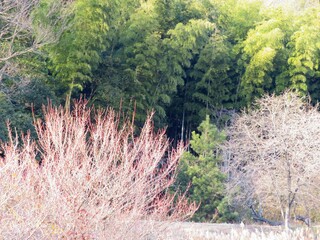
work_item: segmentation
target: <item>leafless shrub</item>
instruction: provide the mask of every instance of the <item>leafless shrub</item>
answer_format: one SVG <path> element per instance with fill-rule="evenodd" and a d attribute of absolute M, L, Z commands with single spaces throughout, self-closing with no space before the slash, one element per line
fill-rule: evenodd
<path fill-rule="evenodd" d="M 95 112 L 91 109 L 87 109 L 84 103 L 76 103 L 73 112 L 66 111 L 62 108 L 54 108 L 50 106 L 45 109 L 45 121 L 36 121 L 35 126 L 38 136 L 38 142 L 32 141 L 28 135 L 24 136 L 21 142 L 11 134 L 9 143 L 2 143 L 5 156 L 0 162 L 0 235 L 6 239 L 49 239 L 53 238 L 96 239 L 143 239 L 151 234 L 156 239 L 160 238 L 158 234 L 163 220 L 169 221 L 180 220 L 190 217 L 197 207 L 193 204 L 189 204 L 184 196 L 171 195 L 168 191 L 168 187 L 173 183 L 178 162 L 184 148 L 181 144 L 175 149 L 169 149 L 169 143 L 163 130 L 157 133 L 153 132 L 151 117 L 148 118 L 138 137 L 133 134 L 133 125 L 128 122 L 120 126 L 118 117 L 113 110 Z"/>

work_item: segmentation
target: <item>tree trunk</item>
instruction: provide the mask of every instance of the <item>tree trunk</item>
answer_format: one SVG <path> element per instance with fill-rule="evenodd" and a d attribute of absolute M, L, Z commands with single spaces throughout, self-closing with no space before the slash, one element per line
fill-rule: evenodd
<path fill-rule="evenodd" d="M 71 101 L 71 96 L 72 94 L 74 81 L 73 80 L 71 84 L 70 84 L 68 92 L 67 91 L 65 106 L 65 110 L 69 112 L 70 111 Z"/>
<path fill-rule="evenodd" d="M 66 97 L 65 106 L 65 110 L 69 112 L 70 110 L 71 95 L 71 92 L 70 94 L 71 90 L 70 92 L 67 93 Z"/>
<path fill-rule="evenodd" d="M 284 224 L 286 230 L 288 230 L 290 226 L 289 227 L 290 213 L 290 207 L 288 207 L 290 206 L 286 207 L 285 211 Z"/>
<path fill-rule="evenodd" d="M 185 108 L 183 103 L 183 113 L 182 118 L 181 133 L 181 141 L 184 142 L 184 138 L 185 126 Z"/>

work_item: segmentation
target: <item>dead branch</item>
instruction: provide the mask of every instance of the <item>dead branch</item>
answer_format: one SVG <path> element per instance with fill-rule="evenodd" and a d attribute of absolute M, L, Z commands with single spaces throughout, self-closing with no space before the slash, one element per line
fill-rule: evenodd
<path fill-rule="evenodd" d="M 285 224 L 283 222 L 275 221 L 270 220 L 265 218 L 260 214 L 256 211 L 254 210 L 253 206 L 250 206 L 251 211 L 253 216 L 253 220 L 261 222 L 266 223 L 272 226 L 281 226 Z"/>
<path fill-rule="evenodd" d="M 39 22 L 35 25 L 32 13 L 39 7 L 39 0 L 3 0 L 0 4 L 0 41 L 1 45 L 0 52 L 0 81 L 5 73 L 6 74 L 10 75 L 19 69 L 12 69 L 13 64 L 9 64 L 16 58 L 29 53 L 36 53 L 43 47 L 57 41 L 62 33 L 67 27 L 67 21 L 66 23 L 67 15 L 63 15 L 63 9 L 68 7 L 71 2 L 69 1 L 57 1 L 53 3 L 47 17 L 49 19 L 52 15 L 57 14 L 61 16 L 57 18 L 50 18 L 55 19 L 48 24 L 43 24 Z M 61 26 L 59 30 L 52 30 L 55 25 Z"/>
<path fill-rule="evenodd" d="M 311 225 L 311 221 L 309 217 L 305 217 L 300 215 L 297 215 L 295 218 L 295 220 L 301 221 L 307 225 L 309 228 Z"/>

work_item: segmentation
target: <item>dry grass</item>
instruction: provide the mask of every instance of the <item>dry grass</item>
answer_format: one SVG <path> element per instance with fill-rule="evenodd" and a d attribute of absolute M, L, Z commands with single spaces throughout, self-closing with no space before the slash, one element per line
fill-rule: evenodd
<path fill-rule="evenodd" d="M 177 223 L 170 228 L 171 236 L 167 239 L 174 240 L 219 240 L 315 240 L 320 238 L 320 232 L 318 228 L 306 229 L 308 228 L 299 228 L 292 230 L 287 231 L 280 227 L 256 226 L 247 226 L 241 227 L 240 225 L 228 224 L 212 224 L 190 223 Z"/>

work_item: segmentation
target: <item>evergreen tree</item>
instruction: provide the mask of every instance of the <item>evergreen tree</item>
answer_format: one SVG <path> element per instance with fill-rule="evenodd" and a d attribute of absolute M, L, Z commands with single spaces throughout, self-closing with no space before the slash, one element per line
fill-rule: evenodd
<path fill-rule="evenodd" d="M 223 0 L 225 1 L 217 0 L 212 0 L 217 12 L 215 21 L 218 27 L 222 34 L 227 36 L 229 41 L 234 45 L 240 44 L 244 41 L 247 36 L 248 31 L 253 28 L 259 22 L 263 20 L 263 17 L 260 13 L 262 6 L 263 1 L 259 0 L 254 0 L 250 1 L 244 0 Z"/>
<path fill-rule="evenodd" d="M 49 99 L 54 104 L 58 104 L 58 101 L 50 86 L 42 80 L 36 79 L 28 80 L 15 77 L 5 76 L 0 84 L 1 91 L 0 94 L 0 102 L 1 106 L 0 115 L 0 140 L 7 140 L 7 123 L 10 122 L 10 128 L 20 134 L 21 132 L 25 133 L 30 129 L 33 138 L 35 135 L 33 124 L 33 117 L 42 117 L 42 109 L 43 105 L 47 104 Z"/>
<path fill-rule="evenodd" d="M 198 114 L 198 105 L 193 101 L 192 96 L 195 89 L 194 80 L 191 74 L 193 68 L 198 59 L 201 52 L 208 43 L 212 35 L 216 33 L 216 29 L 215 24 L 203 19 L 197 20 L 192 19 L 186 24 L 177 24 L 175 28 L 168 31 L 170 37 L 165 41 L 169 47 L 168 56 L 170 56 L 171 61 L 170 70 L 178 76 L 179 76 L 183 83 L 177 92 L 178 99 L 176 99 L 170 107 L 170 111 L 175 112 L 175 118 L 178 119 L 177 123 L 171 126 L 174 128 L 180 127 L 180 139 L 184 140 L 187 139 L 187 129 L 190 128 L 194 129 L 201 121 Z M 178 130 L 169 129 L 173 132 Z"/>
<path fill-rule="evenodd" d="M 175 91 L 177 83 L 175 79 L 171 77 L 169 69 L 170 61 L 166 61 L 166 47 L 164 46 L 161 34 L 161 27 L 158 20 L 159 18 L 152 0 L 142 3 L 131 11 L 126 20 L 121 20 L 122 26 L 119 25 L 120 32 L 117 38 L 113 38 L 111 42 L 111 48 L 103 53 L 103 59 L 98 71 L 95 73 L 100 82 L 97 86 L 94 98 L 98 102 L 103 104 L 103 100 L 108 105 L 118 109 L 121 101 L 121 108 L 127 112 L 132 112 L 135 108 L 136 123 L 143 123 L 148 111 L 155 110 L 155 121 L 158 126 L 160 122 L 164 122 L 166 114 L 164 108 L 170 101 L 170 94 Z M 109 33 L 113 34 L 114 30 L 112 28 Z"/>
<path fill-rule="evenodd" d="M 194 79 L 195 88 L 193 90 L 192 99 L 194 103 L 198 105 L 197 107 L 198 115 L 202 117 L 202 120 L 208 114 L 216 119 L 216 125 L 220 121 L 218 120 L 220 111 L 224 109 L 231 109 L 236 106 L 235 101 L 236 103 L 237 78 L 234 77 L 233 70 L 231 66 L 236 56 L 233 54 L 232 47 L 229 42 L 225 41 L 224 37 L 219 34 L 214 34 L 200 53 L 199 58 L 192 71 L 191 75 Z"/>
<path fill-rule="evenodd" d="M 225 134 L 217 129 L 210 121 L 208 114 L 205 119 L 198 128 L 200 133 L 192 132 L 192 138 L 190 141 L 191 148 L 189 152 L 185 152 L 182 158 L 180 166 L 180 172 L 178 176 L 178 182 L 184 189 L 190 181 L 189 198 L 201 204 L 200 205 L 199 209 L 194 216 L 194 220 L 199 221 L 204 221 L 217 222 L 231 220 L 236 217 L 236 214 L 230 212 L 225 197 L 225 187 L 224 183 L 226 176 L 221 171 L 221 160 L 219 146 L 225 139 Z"/>
<path fill-rule="evenodd" d="M 108 21 L 111 21 L 109 14 L 111 10 L 116 8 L 116 0 L 112 4 L 108 1 L 96 0 L 77 0 L 65 11 L 71 11 L 68 19 L 69 23 L 67 28 L 65 29 L 57 43 L 52 45 L 47 48 L 49 59 L 51 64 L 50 68 L 54 76 L 65 89 L 66 93 L 66 108 L 69 108 L 70 104 L 71 95 L 74 89 L 82 89 L 85 82 L 91 80 L 92 69 L 96 68 L 100 60 L 100 54 L 102 50 L 106 49 L 107 43 L 106 35 L 109 29 Z M 50 11 L 50 6 L 56 4 L 51 0 L 43 0 L 41 7 L 38 11 L 37 15 L 40 19 L 45 18 L 47 12 Z"/>
<path fill-rule="evenodd" d="M 288 67 L 286 62 L 288 58 L 289 52 L 286 46 L 293 31 L 291 22 L 293 17 L 292 15 L 279 9 L 275 10 L 271 10 L 268 13 L 267 19 L 258 24 L 255 28 L 250 30 L 246 39 L 243 43 L 243 53 L 242 58 L 244 61 L 245 71 L 241 78 L 241 95 L 245 106 L 246 105 L 250 105 L 255 97 L 260 97 L 267 92 L 281 92 L 286 88 L 290 86 L 290 79 L 286 71 Z"/>
<path fill-rule="evenodd" d="M 158 0 L 154 2 L 150 0 L 142 3 L 137 7 L 127 16 L 128 18 L 119 28 L 120 33 L 118 37 L 113 39 L 111 43 L 112 48 L 103 53 L 103 60 L 95 76 L 99 81 L 96 88 L 94 99 L 102 105 L 104 101 L 108 106 L 118 107 L 121 100 L 121 108 L 127 112 L 132 112 L 135 105 L 136 117 L 137 123 L 143 122 L 148 111 L 155 110 L 155 122 L 157 126 L 162 126 L 166 125 L 168 107 L 179 86 L 184 84 L 185 69 L 190 67 L 193 58 L 204 46 L 214 29 L 214 24 L 201 19 L 187 19 L 193 16 L 198 16 L 199 11 L 191 11 L 185 1 L 179 0 L 170 2 Z M 162 16 L 165 10 L 169 12 Z M 113 29 L 109 30 L 112 36 Z"/>
<path fill-rule="evenodd" d="M 313 101 L 316 102 L 320 100 L 320 87 L 319 83 L 320 77 L 320 65 L 319 61 L 320 57 L 320 14 L 319 16 L 320 7 L 314 7 L 306 10 L 297 20 L 297 24 L 299 27 L 292 36 L 289 46 L 293 50 L 288 60 L 289 66 L 289 73 L 291 80 L 291 87 L 302 93 L 309 93 L 311 96 Z"/>

